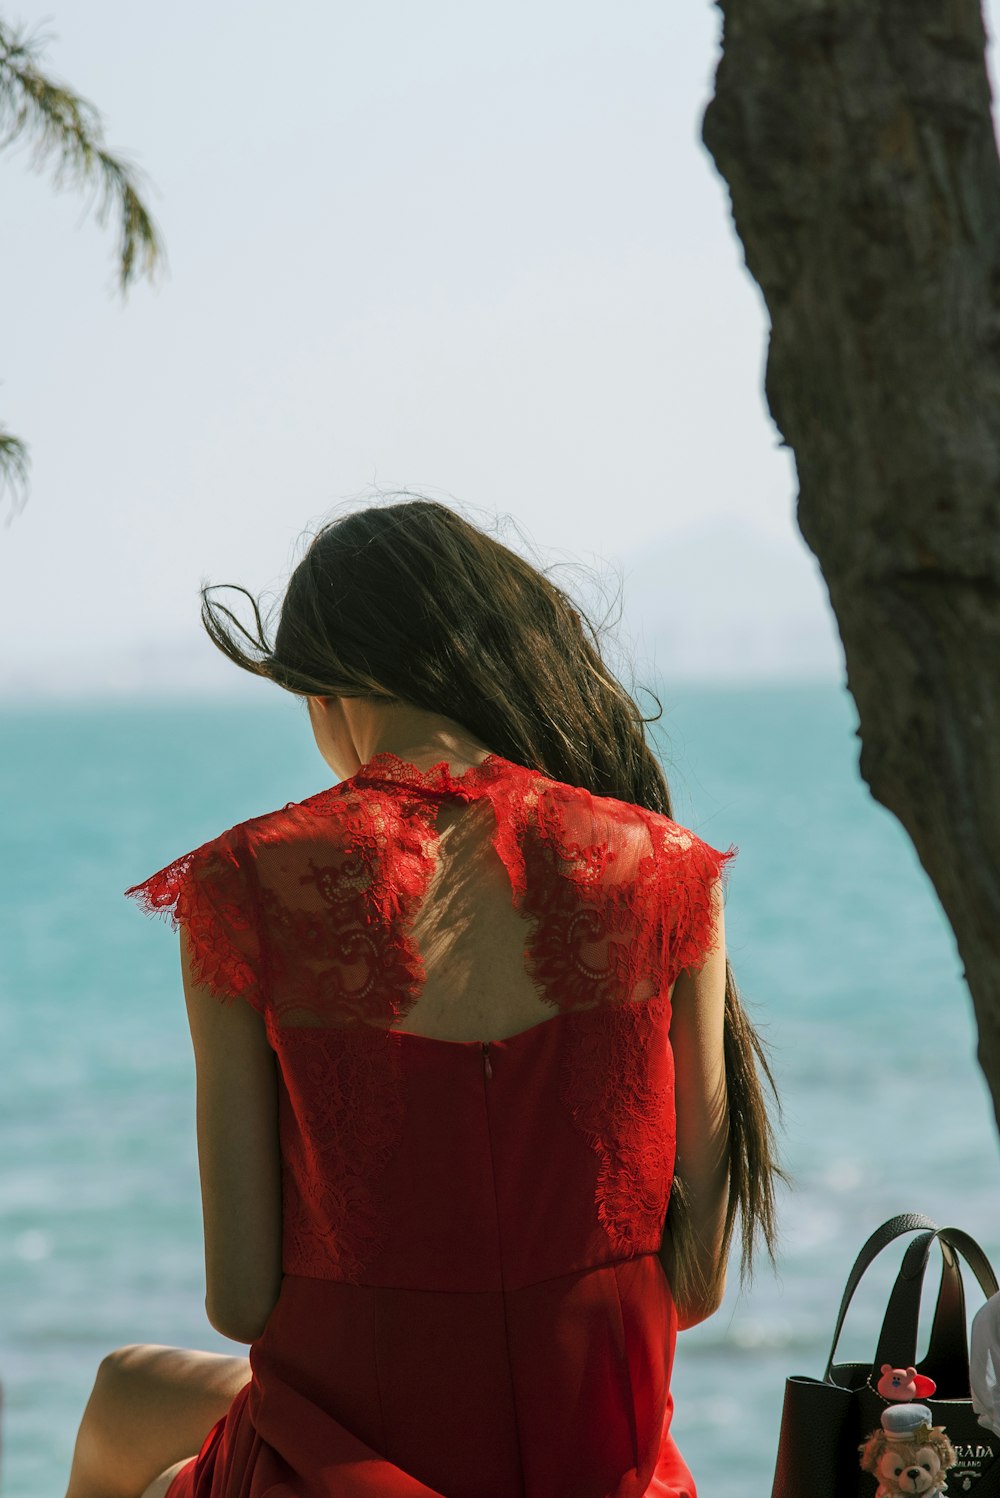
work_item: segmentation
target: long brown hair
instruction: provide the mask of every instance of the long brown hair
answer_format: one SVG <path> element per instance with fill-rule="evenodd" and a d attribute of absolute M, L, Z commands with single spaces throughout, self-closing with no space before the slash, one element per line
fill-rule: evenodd
<path fill-rule="evenodd" d="M 662 716 L 662 703 L 648 718 L 610 670 L 601 653 L 599 631 L 549 575 L 438 501 L 416 498 L 354 510 L 322 525 L 290 577 L 272 646 L 256 599 L 234 584 L 253 604 L 255 633 L 201 589 L 203 625 L 213 641 L 234 663 L 300 696 L 343 696 L 402 701 L 455 720 L 497 754 L 559 780 L 672 816 L 670 791 L 661 764 L 647 741 L 646 725 Z M 763 1043 L 746 1013 L 727 957 L 724 1032 L 724 1052 L 729 1111 L 730 1187 L 720 1262 L 707 1275 L 692 1230 L 684 1181 L 676 1176 L 666 1223 L 674 1295 L 679 1304 L 695 1304 L 718 1295 L 738 1214 L 741 1228 L 741 1284 L 752 1278 L 756 1236 L 760 1233 L 772 1264 L 776 1264 L 775 1180 L 788 1178 L 778 1163 L 761 1077 L 766 1078 L 780 1113 L 780 1103 Z"/>

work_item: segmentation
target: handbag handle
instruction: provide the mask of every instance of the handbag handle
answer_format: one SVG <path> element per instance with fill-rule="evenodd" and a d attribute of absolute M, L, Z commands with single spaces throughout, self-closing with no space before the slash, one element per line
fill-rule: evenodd
<path fill-rule="evenodd" d="M 829 1356 L 823 1378 L 824 1382 L 833 1383 L 832 1370 L 837 1345 L 848 1309 L 854 1294 L 864 1274 L 879 1253 L 900 1235 L 920 1229 L 938 1230 L 938 1224 L 922 1213 L 903 1213 L 890 1219 L 873 1232 L 860 1251 L 848 1278 L 838 1314 Z"/>
<path fill-rule="evenodd" d="M 996 1276 L 988 1259 L 978 1244 L 960 1228 L 940 1228 L 920 1233 L 908 1246 L 889 1300 L 873 1365 L 873 1371 L 887 1362 L 912 1363 L 915 1358 L 920 1302 L 931 1246 L 937 1238 L 942 1252 L 942 1276 L 925 1366 L 931 1369 L 940 1387 L 954 1391 L 951 1397 L 969 1397 L 969 1359 L 964 1288 L 956 1250 L 966 1259 L 987 1298 L 998 1291 Z"/>
<path fill-rule="evenodd" d="M 998 1279 L 986 1254 L 975 1240 L 963 1230 L 955 1227 L 942 1227 L 930 1232 L 926 1245 L 922 1245 L 920 1239 L 914 1240 L 907 1248 L 901 1272 L 913 1279 L 919 1274 L 921 1280 L 926 1266 L 930 1248 L 930 1240 L 936 1237 L 961 1253 L 972 1270 L 987 1300 L 999 1290 Z"/>
<path fill-rule="evenodd" d="M 888 1361 L 894 1365 L 915 1363 L 920 1301 L 930 1247 L 936 1237 L 941 1251 L 942 1263 L 941 1279 L 927 1353 L 922 1366 L 926 1372 L 932 1372 L 938 1387 L 966 1391 L 968 1387 L 968 1352 L 966 1340 L 964 1287 L 957 1257 L 935 1230 L 921 1233 L 907 1248 L 887 1305 L 872 1371 Z"/>
<path fill-rule="evenodd" d="M 884 1248 L 904 1234 L 924 1228 L 920 1236 L 909 1245 L 894 1286 L 879 1340 L 874 1369 L 891 1360 L 889 1341 L 896 1357 L 907 1325 L 912 1336 L 912 1349 L 916 1354 L 916 1333 L 924 1274 L 934 1238 L 942 1244 L 942 1280 L 934 1318 L 927 1360 L 960 1387 L 966 1387 L 969 1379 L 969 1357 L 964 1320 L 964 1289 L 956 1257 L 944 1247 L 960 1249 L 988 1298 L 997 1291 L 997 1278 L 987 1257 L 973 1238 L 959 1228 L 943 1228 L 922 1212 L 901 1212 L 877 1228 L 861 1249 L 847 1278 L 822 1383 L 835 1383 L 832 1371 L 845 1316 L 863 1275 Z"/>

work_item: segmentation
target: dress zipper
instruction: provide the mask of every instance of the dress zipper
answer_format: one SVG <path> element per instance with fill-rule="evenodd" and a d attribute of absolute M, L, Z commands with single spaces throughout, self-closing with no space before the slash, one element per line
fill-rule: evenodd
<path fill-rule="evenodd" d="M 491 1042 L 487 1041 L 482 1041 L 482 1051 L 484 1067 L 484 1072 L 486 1079 L 492 1079 L 492 1069 L 489 1057 L 489 1047 Z"/>

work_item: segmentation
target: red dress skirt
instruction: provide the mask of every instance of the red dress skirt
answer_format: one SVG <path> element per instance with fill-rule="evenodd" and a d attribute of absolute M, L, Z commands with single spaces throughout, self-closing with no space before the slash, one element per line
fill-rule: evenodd
<path fill-rule="evenodd" d="M 672 1396 L 650 1380 L 636 1389 L 622 1387 L 623 1373 L 636 1377 L 663 1368 L 663 1330 L 672 1324 L 669 1293 L 658 1261 L 649 1256 L 507 1296 L 384 1291 L 288 1276 L 265 1334 L 251 1351 L 252 1379 L 170 1486 L 168 1498 L 468 1498 L 499 1498 L 547 1494 L 580 1498 L 697 1498 L 693 1478 L 669 1434 Z M 592 1328 L 612 1318 L 619 1326 L 613 1358 L 595 1349 Z M 640 1431 L 655 1454 L 652 1470 L 637 1458 L 636 1437 Z M 658 1306 L 663 1316 L 654 1342 L 651 1310 Z M 648 1440 L 662 1401 L 659 1440 Z"/>
<path fill-rule="evenodd" d="M 615 1259 L 592 1209 L 601 1160 L 560 1102 L 568 1057 L 606 1039 L 600 1013 L 560 1016 L 489 1047 L 488 1077 L 481 1044 L 439 1041 L 415 1035 L 291 1030 L 282 1037 L 290 1077 L 355 1078 L 355 1129 L 379 1131 L 379 1092 L 360 1083 L 378 1074 L 390 1049 L 402 1092 L 406 1125 L 373 1183 L 354 1181 L 356 1219 L 366 1230 L 350 1247 L 362 1260 L 363 1284 L 319 1273 L 307 1213 L 322 1211 L 323 1196 L 297 1206 L 290 1222 L 289 1257 L 310 1257 L 313 1273 L 286 1272 L 277 1304 L 249 1355 L 253 1377 L 168 1489 L 172 1498 L 518 1498 L 696 1498 L 695 1483 L 669 1432 L 673 1403 L 669 1385 L 678 1323 L 668 1281 L 655 1251 Z M 294 1082 L 280 1093 L 288 1117 L 308 1120 Z M 637 1005 L 625 1024 L 654 1020 Z"/>

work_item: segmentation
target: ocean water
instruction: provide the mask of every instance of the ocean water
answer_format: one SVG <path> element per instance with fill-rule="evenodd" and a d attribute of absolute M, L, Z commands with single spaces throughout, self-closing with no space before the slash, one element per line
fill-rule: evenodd
<path fill-rule="evenodd" d="M 0 1041 L 5 1083 L 0 1090 L 0 1377 L 3 1389 L 1 1490 L 12 1498 L 58 1498 L 64 1491 L 77 1426 L 101 1356 L 121 1343 L 154 1342 L 241 1353 L 206 1324 L 194 1116 L 194 1077 L 173 932 L 123 898 L 123 889 L 232 824 L 331 784 L 299 702 L 267 690 L 231 703 L 194 699 L 7 707 L 0 711 L 0 766 L 4 811 L 0 832 Z M 1000 1269 L 997 1127 L 975 1056 L 974 1020 L 953 936 L 906 835 L 859 778 L 856 710 L 845 688 L 821 685 L 698 687 L 658 688 L 666 712 L 655 730 L 673 792 L 675 818 L 718 847 L 740 846 L 727 883 L 727 946 L 748 1010 L 768 1043 L 783 1102 L 782 1156 L 796 1183 L 780 1193 L 782 1236 L 777 1274 L 762 1257 L 753 1282 L 741 1292 L 735 1256 L 722 1310 L 679 1337 L 673 1382 L 676 1438 L 698 1481 L 699 1498 L 768 1498 L 786 1375 L 822 1375 L 844 1280 L 865 1237 L 894 1212 L 917 1209 L 973 1233 Z M 838 1356 L 870 1359 L 904 1241 L 879 1257 L 854 1300 Z M 918 1356 L 924 1353 L 935 1284 L 928 1275 Z M 982 1297 L 966 1274 L 970 1318 Z"/>

